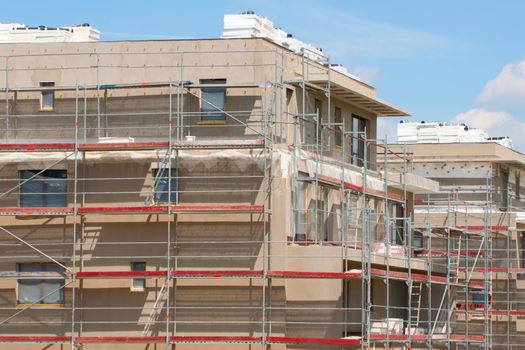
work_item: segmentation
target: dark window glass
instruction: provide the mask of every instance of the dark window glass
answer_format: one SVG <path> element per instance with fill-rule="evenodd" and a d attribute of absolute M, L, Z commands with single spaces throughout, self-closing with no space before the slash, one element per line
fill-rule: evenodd
<path fill-rule="evenodd" d="M 41 109 L 44 110 L 53 110 L 54 108 L 54 95 L 55 95 L 53 90 L 43 90 L 41 93 Z M 42 87 L 54 87 L 54 82 L 41 82 L 40 85 Z"/>
<path fill-rule="evenodd" d="M 225 108 L 226 100 L 226 87 L 203 87 L 201 90 L 201 120 L 205 121 L 212 120 L 225 120 L 226 116 L 224 112 Z M 206 80 L 201 80 L 201 84 L 226 84 L 226 79 L 204 79 Z"/>
<path fill-rule="evenodd" d="M 501 209 L 507 209 L 508 207 L 508 194 L 509 178 L 509 174 L 507 170 L 502 170 L 501 173 Z"/>
<path fill-rule="evenodd" d="M 390 206 L 391 210 L 390 215 L 390 219 L 392 220 L 391 235 L 391 244 L 396 245 L 400 245 L 404 244 L 405 237 L 404 232 L 404 217 L 403 208 L 401 203 L 391 203 Z"/>
<path fill-rule="evenodd" d="M 316 113 L 319 120 L 318 119 L 318 124 L 321 125 L 323 120 L 322 115 L 322 101 L 318 99 L 315 99 L 314 113 Z M 315 137 L 315 141 L 316 145 L 317 145 L 321 131 L 316 129 Z"/>
<path fill-rule="evenodd" d="M 39 170 L 22 170 L 20 173 L 20 207 L 67 207 L 67 170 L 47 170 L 42 172 Z"/>
<path fill-rule="evenodd" d="M 351 149 L 352 156 L 352 164 L 359 166 L 364 166 L 365 147 L 365 143 L 364 139 L 366 136 L 364 133 L 366 129 L 366 120 L 360 117 L 353 115 L 352 118 L 352 151 Z"/>
<path fill-rule="evenodd" d="M 178 196 L 177 195 L 178 186 L 177 177 L 177 169 L 171 169 L 171 187 L 170 189 L 169 173 L 169 169 L 154 169 L 153 173 L 154 179 L 154 198 L 156 203 L 167 203 L 169 200 L 173 203 L 177 203 Z M 171 196 L 167 197 L 169 192 L 171 192 Z"/>
<path fill-rule="evenodd" d="M 18 303 L 21 304 L 64 304 L 64 279 L 18 279 Z M 53 263 L 23 263 L 18 265 L 18 272 L 34 273 L 45 272 L 57 272 L 61 273 L 65 270 L 60 266 Z"/>
<path fill-rule="evenodd" d="M 131 287 L 132 291 L 143 291 L 145 290 L 146 282 L 145 278 L 134 278 L 132 281 L 132 285 Z M 132 262 L 131 265 L 132 271 L 146 271 L 146 263 L 144 262 Z"/>
<path fill-rule="evenodd" d="M 516 200 L 520 200 L 520 186 L 521 188 L 520 179 L 520 173 L 516 173 L 516 191 L 513 192 L 516 192 Z"/>
<path fill-rule="evenodd" d="M 342 112 L 340 108 L 336 107 L 335 110 L 335 129 L 335 145 L 341 147 L 342 147 L 343 131 L 343 125 Z"/>

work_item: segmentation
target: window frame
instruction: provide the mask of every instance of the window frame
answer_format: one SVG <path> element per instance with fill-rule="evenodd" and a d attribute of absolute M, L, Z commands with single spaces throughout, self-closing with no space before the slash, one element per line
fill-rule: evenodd
<path fill-rule="evenodd" d="M 318 126 L 321 128 L 323 117 L 322 118 L 323 112 L 323 102 L 320 98 L 315 98 L 314 101 L 314 114 L 316 114 L 318 119 L 315 124 L 315 133 L 314 137 L 316 148 L 319 143 L 320 138 L 322 138 L 321 135 L 321 131 L 316 127 Z"/>
<path fill-rule="evenodd" d="M 19 307 L 29 306 L 34 307 L 65 307 L 65 278 L 55 279 L 21 278 L 17 278 L 16 301 L 16 305 Z M 38 286 L 40 294 L 36 300 L 42 299 L 46 295 L 42 285 L 43 282 L 48 281 L 46 282 L 52 281 L 60 283 L 60 287 L 57 291 L 59 294 L 59 299 L 57 303 L 47 303 L 42 300 L 39 302 L 27 301 L 29 302 L 22 302 L 20 299 L 21 293 L 20 289 L 21 285 L 21 281 L 33 281 L 31 282 L 39 281 Z M 40 265 L 41 267 L 46 266 L 56 266 L 60 271 L 56 272 L 64 272 L 64 268 L 52 262 L 24 262 L 20 263 L 16 263 L 16 268 L 18 273 L 21 273 L 21 265 Z M 45 268 L 42 268 L 35 272 L 46 272 Z"/>
<path fill-rule="evenodd" d="M 55 109 L 55 91 L 53 90 L 41 90 L 40 101 L 40 110 L 43 111 L 54 111 Z M 49 87 L 53 87 L 55 86 L 55 82 L 51 81 L 43 81 L 39 83 L 41 88 Z M 47 98 L 50 98 L 51 102 L 49 105 L 45 105 L 44 103 Z"/>
<path fill-rule="evenodd" d="M 51 169 L 43 170 L 21 169 L 19 172 L 19 207 L 28 208 L 40 207 L 49 208 L 64 208 L 68 206 L 68 174 L 66 169 Z M 50 192 L 45 190 L 50 184 L 45 181 L 57 182 L 62 181 L 61 188 L 64 191 L 58 192 Z M 64 177 L 49 177 L 50 172 L 62 173 Z M 49 202 L 54 203 L 53 198 L 54 199 L 64 205 L 54 206 L 47 205 Z M 38 187 L 38 192 L 33 192 L 27 187 L 32 187 Z M 28 177 L 24 179 L 24 174 L 28 172 L 30 173 Z M 39 205 L 31 205 L 31 199 Z M 43 177 L 46 179 L 38 179 L 38 177 Z M 28 190 L 28 192 L 24 192 L 24 188 Z M 34 176 L 39 173 L 39 175 Z"/>
<path fill-rule="evenodd" d="M 336 106 L 334 110 L 334 120 L 335 128 L 334 126 L 335 132 L 334 142 L 336 148 L 342 149 L 343 145 L 343 140 L 344 126 L 342 110 L 341 108 Z"/>
<path fill-rule="evenodd" d="M 200 124 L 207 123 L 219 123 L 221 124 L 226 122 L 226 112 L 225 114 L 227 103 L 227 87 L 202 87 L 200 93 Z M 205 98 L 205 94 L 213 94 L 211 93 L 221 94 L 223 99 L 222 109 L 218 109 L 212 106 L 204 100 L 209 100 L 209 98 Z M 212 85 L 215 84 L 219 85 L 223 85 L 227 83 L 227 79 L 221 78 L 219 79 L 201 79 L 200 84 Z M 205 109 L 206 105 L 210 105 L 210 109 Z"/>
<path fill-rule="evenodd" d="M 390 219 L 393 221 L 393 227 L 389 226 L 390 237 L 390 241 L 392 245 L 405 245 L 406 235 L 405 228 L 404 211 L 402 203 L 393 201 L 389 201 L 388 203 Z M 390 231 L 392 229 L 394 231 Z"/>
<path fill-rule="evenodd" d="M 146 290 L 146 278 L 142 277 L 138 277 L 140 278 L 132 278 L 130 287 L 130 291 L 133 292 L 145 292 Z M 130 268 L 132 272 L 146 271 L 147 267 L 147 263 L 144 261 L 134 261 L 130 263 Z M 140 265 L 143 265 L 143 268 L 139 269 L 135 268 Z M 142 286 L 136 286 L 135 283 L 139 282 Z"/>
<path fill-rule="evenodd" d="M 501 188 L 501 194 L 500 199 L 501 203 L 500 210 L 505 211 L 508 209 L 510 202 L 509 204 L 509 199 L 508 197 L 509 193 L 509 189 L 510 175 L 509 170 L 504 168 L 501 168 L 500 172 Z"/>
<path fill-rule="evenodd" d="M 365 152 L 366 144 L 364 140 L 359 139 L 360 136 L 359 133 L 365 133 L 365 137 L 367 136 L 368 132 L 367 128 L 368 124 L 368 120 L 367 119 L 355 114 L 352 114 L 352 138 L 351 157 L 352 155 L 351 163 L 359 167 L 363 167 L 365 162 L 364 157 Z M 356 122 L 362 122 L 363 127 L 362 130 L 359 128 L 359 124 L 356 124 Z"/>
<path fill-rule="evenodd" d="M 520 180 L 520 173 L 515 173 L 515 199 L 518 201 L 520 201 L 520 185 L 521 187 Z"/>

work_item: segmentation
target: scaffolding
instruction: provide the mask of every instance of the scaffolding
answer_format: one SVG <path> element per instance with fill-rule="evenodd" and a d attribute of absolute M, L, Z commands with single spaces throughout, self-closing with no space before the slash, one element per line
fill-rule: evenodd
<path fill-rule="evenodd" d="M 43 260 L 61 268 L 61 272 L 40 272 L 1 271 L 2 280 L 64 279 L 60 288 L 68 292 L 63 305 L 42 307 L 38 304 L 55 290 L 28 304 L 4 305 L 0 322 L 0 343 L 62 343 L 78 349 L 93 344 L 133 343 L 162 344 L 171 349 L 178 344 L 252 344 L 268 350 L 273 345 L 361 348 L 400 346 L 406 348 L 497 348 L 491 315 L 507 315 L 507 343 L 517 348 L 520 342 L 510 340 L 513 297 L 508 287 L 506 309 L 493 309 L 493 272 L 508 273 L 507 286 L 511 285 L 510 243 L 505 252 L 509 258 L 501 271 L 494 267 L 493 234 L 510 229 L 510 224 L 492 225 L 491 191 L 482 205 L 482 224 L 458 221 L 459 199 L 447 197 L 447 219 L 437 223 L 430 213 L 437 202 L 429 195 L 416 201 L 418 208 L 427 208 L 428 215 L 420 223 L 412 216 L 413 202 L 407 183 L 410 172 L 410 154 L 392 152 L 386 139 L 373 139 L 371 129 L 354 130 L 332 115 L 334 99 L 329 58 L 320 63 L 282 49 L 227 51 L 232 56 L 254 55 L 263 63 L 194 63 L 186 57 L 196 54 L 216 60 L 221 51 L 134 53 L 128 54 L 175 58 L 176 63 L 163 66 L 178 77 L 166 82 L 143 82 L 107 83 L 103 75 L 118 69 L 156 71 L 159 67 L 104 65 L 113 54 L 85 54 L 91 62 L 84 68 L 95 85 L 29 87 L 10 85 L 15 59 L 42 58 L 45 54 L 5 56 L 5 112 L 0 150 L 5 167 L 20 160 L 44 164 L 23 180 L 16 176 L 2 178 L 0 217 L 7 221 L 0 228 L 5 239 L 0 242 L 3 263 Z M 26 207 L 16 204 L 24 185 L 38 180 L 40 175 L 59 166 L 67 170 L 68 205 Z M 143 283 L 149 294 L 135 305 L 89 304 L 93 292 L 105 288 L 122 288 L 131 280 Z M 228 71 L 262 68 L 262 80 L 255 82 L 206 83 L 189 81 L 187 71 L 209 70 L 219 67 Z M 200 91 L 211 88 L 239 91 L 260 97 L 260 106 L 231 111 L 203 97 Z M 67 113 L 13 112 L 22 98 L 51 91 L 73 108 Z M 129 229 L 129 241 L 115 241 L 89 225 L 124 224 L 120 218 L 162 229 L 162 239 L 155 240 Z M 326 289 L 340 285 L 342 300 L 315 304 L 288 300 L 287 289 L 312 286 L 311 281 Z M 19 220 L 42 229 L 61 222 L 64 231 L 48 243 L 23 230 Z M 48 310 L 54 327 L 44 335 L 26 329 L 36 324 L 32 318 L 20 320 L 26 313 Z M 145 177 L 128 176 L 126 168 L 118 177 L 110 176 L 117 163 L 133 162 L 158 171 Z M 203 113 L 191 108 L 195 103 L 210 106 L 227 122 L 201 122 Z M 157 100 L 132 113 L 125 108 L 139 96 L 162 98 L 162 108 Z M 131 259 L 154 263 L 142 271 L 115 269 Z M 204 293 L 227 285 L 229 304 Z M 289 235 L 275 232 L 277 217 L 289 217 Z M 403 172 L 395 174 L 388 169 L 392 156 L 403 161 Z M 289 91 L 296 93 L 297 108 L 291 111 L 286 103 Z M 92 164 L 110 169 L 94 177 L 89 175 Z M 195 237 L 182 226 L 197 225 L 202 232 Z M 485 297 L 481 308 L 471 300 L 473 293 Z M 224 170 L 227 162 L 239 162 L 238 171 Z M 249 300 L 235 294 L 235 287 L 248 291 Z M 58 121 L 46 129 L 38 118 Z M 120 255 L 131 246 L 139 256 Z M 290 200 L 289 213 L 282 213 L 284 199 Z M 327 102 L 327 109 L 316 106 L 315 98 Z M 286 71 L 292 63 L 298 74 L 292 76 Z M 200 327 L 218 329 L 214 332 L 196 331 Z M 133 319 L 118 319 L 127 314 L 139 315 Z M 240 232 L 229 232 L 232 221 Z M 289 193 L 282 184 L 289 178 Z M 287 196 L 276 197 L 277 188 Z M 160 193 L 157 189 L 161 182 L 166 186 Z M 45 132 L 55 136 L 43 139 Z"/>

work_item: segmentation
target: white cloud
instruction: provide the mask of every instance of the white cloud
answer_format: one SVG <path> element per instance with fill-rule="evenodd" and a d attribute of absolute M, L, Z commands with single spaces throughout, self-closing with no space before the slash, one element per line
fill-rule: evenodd
<path fill-rule="evenodd" d="M 323 47 L 328 54 L 337 58 L 355 60 L 356 57 L 426 57 L 438 55 L 448 50 L 464 46 L 451 39 L 435 34 L 409 28 L 384 22 L 376 21 L 356 16 L 323 6 L 317 9 L 311 14 L 306 15 L 312 23 L 323 23 L 324 30 L 311 31 L 309 25 L 299 30 L 301 37 L 306 37 Z M 327 23 L 325 18 L 332 19 Z M 329 37 L 325 33 L 330 33 Z"/>
<path fill-rule="evenodd" d="M 513 115 L 507 112 L 501 111 L 493 111 L 481 108 L 475 108 L 457 115 L 451 121 L 455 123 L 464 123 L 470 127 L 480 128 L 486 131 L 491 136 L 510 136 L 515 146 L 525 146 L 525 139 L 522 137 L 525 132 L 525 122 L 522 122 Z"/>
<path fill-rule="evenodd" d="M 505 65 L 497 76 L 493 79 L 487 82 L 478 98 L 477 106 L 463 113 L 456 115 L 451 122 L 460 123 L 464 123 L 472 127 L 482 128 L 491 136 L 507 136 L 511 137 L 516 148 L 523 151 L 525 148 L 525 121 L 522 121 L 521 116 L 525 115 L 525 60 L 517 63 Z"/>
<path fill-rule="evenodd" d="M 525 111 L 525 61 L 518 62 L 520 63 L 506 65 L 498 75 L 492 80 L 487 83 L 479 97 L 479 101 L 483 106 L 507 111 L 520 112 Z"/>
<path fill-rule="evenodd" d="M 379 74 L 379 69 L 378 67 L 357 66 L 348 68 L 348 71 L 352 74 L 358 77 L 364 82 L 370 84 L 374 81 L 375 81 Z"/>
<path fill-rule="evenodd" d="M 451 120 L 455 123 L 464 123 L 472 127 L 479 128 L 483 129 L 487 131 L 491 129 L 496 128 L 503 123 L 511 122 L 514 118 L 510 113 L 504 112 L 491 111 L 481 108 L 475 108 L 465 112 L 457 115 Z"/>

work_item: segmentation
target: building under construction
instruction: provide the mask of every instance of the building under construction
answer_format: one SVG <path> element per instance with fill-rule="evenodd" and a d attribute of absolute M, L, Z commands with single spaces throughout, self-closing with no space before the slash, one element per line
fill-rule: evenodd
<path fill-rule="evenodd" d="M 492 197 L 487 197 L 478 213 L 460 216 L 458 201 L 443 196 L 440 177 L 416 171 L 416 152 L 376 137 L 378 117 L 409 116 L 404 110 L 378 98 L 375 89 L 331 63 L 321 52 L 281 34 L 276 38 L 233 38 L 194 40 L 0 44 L 1 89 L 0 156 L 2 180 L 0 184 L 0 349 L 188 349 L 211 348 L 222 349 L 485 348 L 519 348 L 516 300 L 496 307 L 495 284 L 512 286 L 504 296 L 509 300 L 518 286 L 515 238 L 516 218 L 507 211 L 492 212 Z M 508 257 L 498 271 L 492 264 L 496 255 Z M 504 238 L 496 249 L 494 235 L 501 233 Z M 449 208 L 442 214 L 437 204 Z"/>
<path fill-rule="evenodd" d="M 459 281 L 488 283 L 489 288 L 468 294 L 452 291 L 455 301 L 450 310 L 455 313 L 454 320 L 466 330 L 481 330 L 490 335 L 489 346 L 493 348 L 522 348 L 525 340 L 525 306 L 523 301 L 525 296 L 524 267 L 525 256 L 523 191 L 520 181 L 525 163 L 525 155 L 511 149 L 507 138 L 486 139 L 468 136 L 481 130 L 469 130 L 465 125 L 439 125 L 435 123 L 406 123 L 398 128 L 400 140 L 414 138 L 399 145 L 390 145 L 393 152 L 405 152 L 410 159 L 410 172 L 432 179 L 440 183 L 440 191 L 430 194 L 418 195 L 415 200 L 416 204 L 414 226 L 416 235 L 428 237 L 443 233 L 448 236 L 446 251 L 438 250 L 429 242 L 422 242 L 418 255 L 428 255 L 435 261 L 447 264 Z M 391 157 L 390 169 L 403 169 L 406 165 Z M 456 139 L 450 140 L 450 130 Z M 449 250 L 459 254 L 450 256 Z"/>

